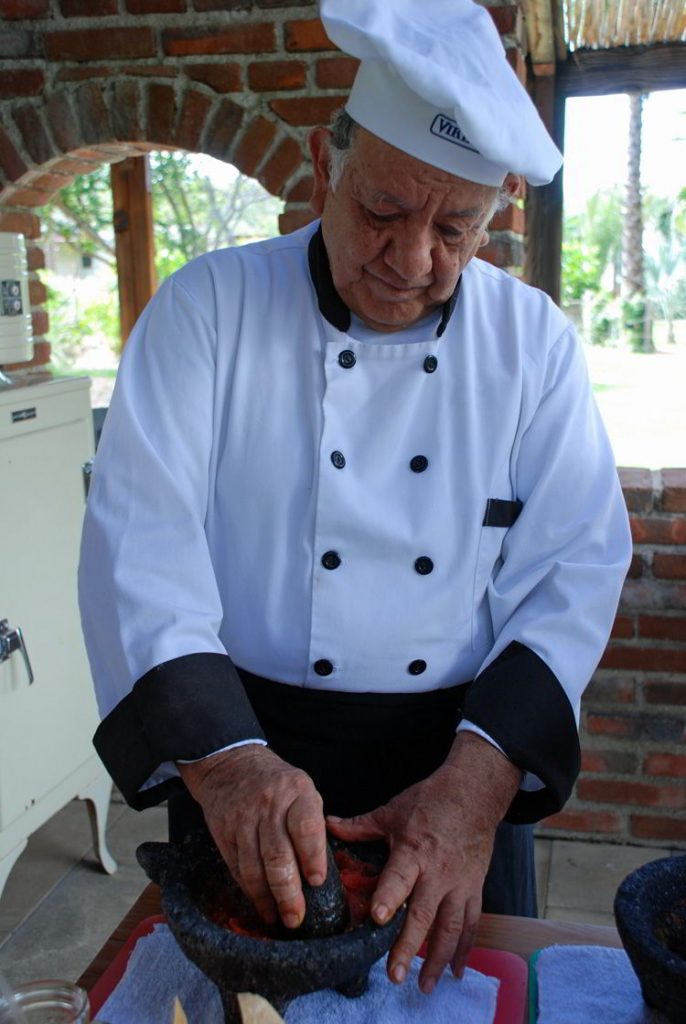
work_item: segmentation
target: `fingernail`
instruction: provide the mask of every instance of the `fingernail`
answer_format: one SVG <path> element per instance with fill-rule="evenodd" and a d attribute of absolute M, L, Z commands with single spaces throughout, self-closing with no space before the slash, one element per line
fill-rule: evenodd
<path fill-rule="evenodd" d="M 388 907 L 383 904 L 379 904 L 374 908 L 373 915 L 376 920 L 381 923 L 385 922 L 388 918 L 390 913 Z"/>
<path fill-rule="evenodd" d="M 435 978 L 427 978 L 422 981 L 420 986 L 423 993 L 428 995 L 432 992 L 435 987 L 436 982 Z"/>
<path fill-rule="evenodd" d="M 294 913 L 287 913 L 283 919 L 284 923 L 287 928 L 295 928 L 299 926 L 300 920 L 298 916 Z"/>
<path fill-rule="evenodd" d="M 343 819 L 340 817 L 332 815 L 327 815 L 326 820 L 333 823 L 340 823 Z"/>
<path fill-rule="evenodd" d="M 323 875 L 319 873 L 312 875 L 309 879 L 309 884 L 314 887 L 321 886 L 325 880 Z"/>
<path fill-rule="evenodd" d="M 400 984 L 405 981 L 406 975 L 406 969 L 403 964 L 399 964 L 393 969 L 392 974 L 392 978 L 396 983 Z"/>

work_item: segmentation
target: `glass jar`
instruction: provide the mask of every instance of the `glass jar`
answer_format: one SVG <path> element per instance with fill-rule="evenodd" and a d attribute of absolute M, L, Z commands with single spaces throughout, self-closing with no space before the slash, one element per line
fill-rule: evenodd
<path fill-rule="evenodd" d="M 30 982 L 14 987 L 13 992 L 15 1005 L 21 1008 L 22 1024 L 90 1024 L 90 1014 L 87 993 L 75 984 L 65 981 L 48 979 Z"/>

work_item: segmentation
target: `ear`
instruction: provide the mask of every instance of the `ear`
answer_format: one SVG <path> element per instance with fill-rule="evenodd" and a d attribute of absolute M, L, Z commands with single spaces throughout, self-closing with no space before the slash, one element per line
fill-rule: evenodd
<path fill-rule="evenodd" d="M 310 207 L 317 216 L 322 216 L 329 188 L 330 179 L 329 172 L 329 141 L 331 134 L 329 129 L 320 127 L 315 129 L 310 133 L 308 141 L 312 162 L 314 181 L 313 189 L 310 200 Z"/>
<path fill-rule="evenodd" d="M 511 198 L 522 197 L 525 195 L 524 186 L 524 179 L 519 175 L 508 173 L 503 184 L 503 187 Z"/>

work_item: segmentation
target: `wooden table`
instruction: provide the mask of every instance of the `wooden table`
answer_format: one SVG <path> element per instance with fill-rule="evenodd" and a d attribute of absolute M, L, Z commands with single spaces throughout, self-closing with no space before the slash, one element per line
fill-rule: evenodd
<path fill-rule="evenodd" d="M 622 947 L 617 931 L 610 927 L 497 915 L 483 914 L 477 931 L 476 946 L 503 950 L 515 953 L 526 960 L 537 949 L 556 944 L 577 944 Z M 151 883 L 134 904 L 78 981 L 86 990 L 90 990 L 116 956 L 138 924 L 147 917 L 161 913 L 159 888 Z"/>

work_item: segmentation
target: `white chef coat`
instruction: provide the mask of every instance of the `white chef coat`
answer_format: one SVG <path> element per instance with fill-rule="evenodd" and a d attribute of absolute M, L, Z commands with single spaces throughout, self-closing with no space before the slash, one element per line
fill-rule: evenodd
<path fill-rule="evenodd" d="M 465 268 L 453 314 L 440 337 L 433 321 L 418 340 L 399 342 L 391 332 L 360 340 L 322 316 L 306 258 L 316 224 L 284 237 L 200 257 L 167 280 L 146 309 L 127 344 L 94 467 L 83 538 L 80 590 L 84 630 L 101 713 L 105 719 L 153 667 L 196 652 L 227 654 L 244 670 L 296 686 L 346 691 L 409 692 L 452 686 L 476 678 L 515 642 L 533 651 L 554 674 L 574 711 L 606 644 L 631 552 L 626 512 L 610 446 L 591 393 L 582 354 L 573 327 L 546 296 L 477 258 Z M 523 504 L 512 526 L 483 525 L 488 499 Z M 410 467 L 417 455 L 427 460 L 422 471 Z"/>

